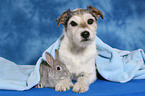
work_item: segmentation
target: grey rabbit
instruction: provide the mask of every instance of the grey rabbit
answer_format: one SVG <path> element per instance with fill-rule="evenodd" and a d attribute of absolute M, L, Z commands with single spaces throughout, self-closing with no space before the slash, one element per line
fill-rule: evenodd
<path fill-rule="evenodd" d="M 56 48 L 55 51 L 55 61 L 53 58 L 51 54 L 47 52 L 45 52 L 46 61 L 43 61 L 40 65 L 40 70 L 39 68 L 40 72 L 40 82 L 35 86 L 38 88 L 48 87 L 55 88 L 57 84 L 66 78 L 70 78 L 70 73 L 65 65 L 65 64 L 62 63 L 59 59 L 59 52 Z M 60 91 L 62 90 L 58 90 L 56 91 Z"/>

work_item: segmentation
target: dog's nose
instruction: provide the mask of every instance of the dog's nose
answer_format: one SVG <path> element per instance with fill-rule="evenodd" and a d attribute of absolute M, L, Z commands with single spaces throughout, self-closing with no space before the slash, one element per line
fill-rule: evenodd
<path fill-rule="evenodd" d="M 85 31 L 81 33 L 81 36 L 86 39 L 87 38 L 91 35 L 90 34 L 88 31 Z"/>

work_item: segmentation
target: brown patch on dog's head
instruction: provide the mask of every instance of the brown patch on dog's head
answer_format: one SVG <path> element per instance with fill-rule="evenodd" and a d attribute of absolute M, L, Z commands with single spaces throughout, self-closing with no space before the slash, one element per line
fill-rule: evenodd
<path fill-rule="evenodd" d="M 80 15 L 85 13 L 89 13 L 92 14 L 93 18 L 94 16 L 96 20 L 101 16 L 102 19 L 104 19 L 104 17 L 101 11 L 100 11 L 92 6 L 88 6 L 87 9 L 79 9 L 77 8 L 72 11 L 69 9 L 67 10 L 61 15 L 56 19 L 57 23 L 57 27 L 58 26 L 61 24 L 65 25 L 66 26 L 67 26 L 67 22 L 72 16 L 76 15 Z"/>
<path fill-rule="evenodd" d="M 104 17 L 101 11 L 100 11 L 92 6 L 88 6 L 87 8 L 88 12 L 89 10 L 91 14 L 97 19 L 101 16 L 102 19 L 104 19 Z"/>
<path fill-rule="evenodd" d="M 56 19 L 57 23 L 57 27 L 58 26 L 62 23 L 62 24 L 66 24 L 65 23 L 70 17 L 71 12 L 69 8 L 68 10 L 67 10 L 61 15 Z"/>
<path fill-rule="evenodd" d="M 80 27 L 85 28 L 87 27 L 87 24 L 83 22 L 83 23 L 80 24 Z"/>

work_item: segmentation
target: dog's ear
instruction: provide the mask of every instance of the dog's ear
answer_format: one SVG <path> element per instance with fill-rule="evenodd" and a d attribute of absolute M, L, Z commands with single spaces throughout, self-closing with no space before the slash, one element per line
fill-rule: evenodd
<path fill-rule="evenodd" d="M 94 15 L 97 20 L 101 15 L 102 20 L 103 18 L 104 20 L 104 17 L 101 11 L 100 11 L 92 6 L 87 6 L 87 10 L 91 12 L 92 14 L 93 15 Z"/>
<path fill-rule="evenodd" d="M 69 8 L 68 10 L 67 10 L 61 15 L 56 19 L 57 23 L 57 27 L 58 26 L 62 23 L 62 24 L 66 24 L 65 23 L 67 19 L 68 21 L 69 15 L 71 12 Z"/>

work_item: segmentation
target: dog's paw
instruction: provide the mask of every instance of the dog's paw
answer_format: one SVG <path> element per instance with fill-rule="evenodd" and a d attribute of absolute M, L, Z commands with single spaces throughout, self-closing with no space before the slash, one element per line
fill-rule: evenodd
<path fill-rule="evenodd" d="M 89 88 L 90 87 L 82 83 L 77 82 L 74 86 L 72 90 L 74 92 L 79 93 L 83 93 L 87 91 L 88 91 Z"/>
<path fill-rule="evenodd" d="M 73 83 L 69 81 L 63 80 L 62 81 L 57 84 L 56 83 L 55 90 L 55 91 L 59 91 L 60 92 L 69 90 L 72 86 L 73 88 Z"/>
<path fill-rule="evenodd" d="M 43 84 L 40 83 L 35 86 L 37 88 L 44 88 Z"/>

